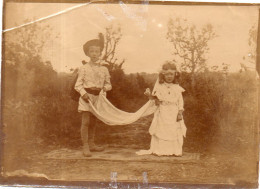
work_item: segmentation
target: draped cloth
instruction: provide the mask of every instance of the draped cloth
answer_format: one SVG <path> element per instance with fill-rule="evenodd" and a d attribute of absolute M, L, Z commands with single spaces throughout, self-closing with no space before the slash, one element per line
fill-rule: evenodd
<path fill-rule="evenodd" d="M 112 104 L 110 103 L 106 97 L 104 92 L 100 92 L 99 96 L 98 97 L 96 101 L 94 102 L 89 101 L 90 108 L 90 112 L 96 116 L 97 118 L 103 122 L 108 125 L 125 125 L 130 124 L 136 121 L 142 117 L 150 115 L 154 113 L 157 108 L 153 100 L 150 100 L 145 104 L 137 111 L 135 113 L 131 113 L 123 111 L 117 108 Z"/>
<path fill-rule="evenodd" d="M 158 106 L 156 106 L 154 100 L 150 100 L 145 104 L 137 111 L 133 113 L 126 112 L 119 109 L 114 106 L 114 105 L 110 103 L 106 97 L 106 93 L 102 91 L 101 91 L 98 97 L 95 101 L 89 101 L 90 108 L 90 112 L 96 116 L 97 118 L 103 122 L 108 125 L 125 125 L 133 123 L 142 117 L 144 117 L 152 114 L 157 110 Z M 157 88 L 159 83 L 157 78 L 152 94 L 154 93 L 154 92 Z"/>
<path fill-rule="evenodd" d="M 154 100 L 150 100 L 140 108 L 140 109 L 133 113 L 126 112 L 121 110 L 117 108 L 112 104 L 109 101 L 106 97 L 106 93 L 102 91 L 101 91 L 97 98 L 90 100 L 89 101 L 90 112 L 95 115 L 98 119 L 105 123 L 105 124 L 113 126 L 114 125 L 125 125 L 133 123 L 142 117 L 144 117 L 152 114 L 156 112 L 157 111 L 159 107 L 155 105 L 155 101 Z M 155 96 L 155 93 L 159 87 L 159 83 L 157 78 L 156 84 L 155 82 L 154 88 L 151 94 Z"/>

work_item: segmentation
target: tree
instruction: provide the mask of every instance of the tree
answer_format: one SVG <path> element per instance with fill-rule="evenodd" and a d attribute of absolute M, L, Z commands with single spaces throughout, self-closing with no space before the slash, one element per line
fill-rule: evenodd
<path fill-rule="evenodd" d="M 104 53 L 101 59 L 105 61 L 110 72 L 112 72 L 117 69 L 122 69 L 122 65 L 124 64 L 125 60 L 126 59 L 119 61 L 116 55 L 117 48 L 122 36 L 121 26 L 118 24 L 111 24 L 105 28 L 105 34 L 104 49 Z M 76 69 L 71 68 L 70 71 L 73 72 L 77 71 L 75 72 L 77 73 L 78 68 Z"/>
<path fill-rule="evenodd" d="M 122 35 L 121 29 L 120 25 L 111 25 L 105 28 L 106 31 L 105 36 L 105 41 L 104 54 L 102 58 L 107 64 L 108 62 L 108 67 L 110 71 L 117 69 L 121 69 L 123 64 L 124 64 L 125 60 L 118 61 L 118 59 L 116 56 L 116 49 L 121 39 Z"/>
<path fill-rule="evenodd" d="M 249 69 L 247 68 L 254 69 L 255 69 L 256 57 L 257 38 L 257 31 L 256 24 L 253 24 L 249 30 L 248 34 L 249 34 L 248 40 L 248 44 L 250 49 L 247 56 L 243 56 L 243 59 L 244 63 L 240 63 L 241 66 L 241 70 L 239 71 L 246 71 Z"/>
<path fill-rule="evenodd" d="M 181 62 L 181 70 L 184 71 L 190 72 L 192 77 L 192 86 L 194 86 L 194 74 L 201 71 L 205 70 L 206 66 L 206 55 L 209 50 L 208 42 L 216 37 L 212 24 L 207 24 L 200 28 L 194 25 L 190 25 L 186 19 L 176 18 L 175 20 L 171 19 L 169 20 L 168 25 L 167 39 L 171 42 L 174 48 L 172 53 L 177 56 L 184 61 Z"/>
<path fill-rule="evenodd" d="M 52 29 L 49 25 L 45 25 L 41 23 L 33 23 L 33 24 L 16 29 L 12 31 L 8 31 L 8 32 L 4 34 L 5 40 L 5 45 L 8 47 L 12 46 L 12 48 L 14 48 L 28 57 L 38 57 L 38 58 L 42 55 L 44 48 L 48 43 L 52 41 L 53 34 Z M 29 22 L 29 20 L 25 20 L 25 22 Z"/>
<path fill-rule="evenodd" d="M 60 99 L 54 101 L 47 97 L 57 97 L 60 89 L 57 87 L 57 74 L 53 69 L 50 61 L 45 61 L 41 58 L 44 50 L 50 50 L 45 47 L 52 39 L 53 35 L 49 26 L 41 23 L 34 23 L 29 25 L 9 31 L 4 33 L 3 47 L 3 71 L 3 102 L 4 106 L 3 110 L 5 129 L 6 142 L 9 148 L 13 157 L 19 157 L 21 154 L 21 149 L 26 152 L 28 150 L 32 149 L 41 135 L 49 128 L 46 120 L 50 119 L 55 120 L 59 120 L 58 114 L 52 106 L 50 106 Z"/>
<path fill-rule="evenodd" d="M 250 52 L 251 57 L 250 55 L 250 57 L 253 61 L 255 63 L 256 56 L 256 52 L 257 38 L 257 31 L 256 24 L 252 26 L 249 31 L 249 36 L 248 43 L 251 49 Z"/>
<path fill-rule="evenodd" d="M 39 87 L 39 91 L 43 92 L 43 88 L 50 89 L 50 81 L 54 81 L 51 78 L 56 76 L 56 72 L 53 69 L 50 61 L 43 61 L 41 57 L 42 57 L 45 48 L 48 43 L 52 41 L 53 34 L 51 29 L 49 25 L 45 25 L 40 23 L 35 23 L 30 25 L 4 33 L 4 86 L 6 86 L 5 91 L 6 96 L 11 97 L 17 98 L 21 100 L 27 100 Z M 14 86 L 11 89 L 7 86 Z"/>
<path fill-rule="evenodd" d="M 248 54 L 242 58 L 243 60 L 242 64 L 241 62 L 240 65 L 241 67 L 240 72 L 251 70 L 253 69 L 254 70 L 256 66 L 255 67 L 256 61 L 256 57 L 257 39 L 257 31 L 256 24 L 253 24 L 249 30 L 248 34 L 249 34 L 248 40 L 249 50 Z"/>

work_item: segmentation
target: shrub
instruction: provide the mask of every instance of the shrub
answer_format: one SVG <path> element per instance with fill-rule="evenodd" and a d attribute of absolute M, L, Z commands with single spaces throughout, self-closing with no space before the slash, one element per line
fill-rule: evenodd
<path fill-rule="evenodd" d="M 19 67 L 10 64 L 6 64 L 4 72 L 4 86 L 3 94 L 4 98 L 3 119 L 7 141 L 11 141 L 12 145 L 31 142 L 33 144 L 37 143 L 77 147 L 81 145 L 80 136 L 80 115 L 77 111 L 77 102 L 70 99 L 70 83 L 71 79 L 70 74 L 57 74 L 49 65 L 38 60 L 38 64 L 26 64 L 20 63 Z M 198 151 L 205 152 L 211 150 L 224 150 L 232 152 L 241 151 L 247 145 L 247 149 L 253 149 L 256 140 L 254 123 L 256 119 L 257 101 L 257 82 L 251 72 L 225 74 L 214 72 L 205 72 L 196 74 L 195 79 L 196 84 L 193 89 L 191 85 L 191 76 L 187 73 L 183 73 L 180 83 L 185 89 L 184 95 L 185 107 L 184 117 L 188 130 L 184 146 L 187 151 Z M 152 88 L 157 77 L 157 74 L 125 74 L 120 68 L 111 72 L 111 82 L 113 86 L 113 90 L 108 93 L 108 98 L 114 105 L 123 110 L 133 112 L 140 108 L 147 100 L 143 93 L 146 87 Z M 101 143 L 106 143 L 114 144 L 119 141 L 114 137 L 123 136 L 125 146 L 140 143 L 140 140 L 133 140 L 133 133 L 138 138 L 143 138 L 145 142 L 144 146 L 149 146 L 149 135 L 148 130 L 152 117 L 149 117 L 136 123 L 131 126 L 109 127 L 105 127 L 102 123 L 99 123 L 99 132 L 96 139 Z M 24 89 L 18 84 L 25 83 Z M 106 136 L 110 140 L 108 141 L 102 138 Z M 29 76 L 23 76 L 29 72 Z"/>

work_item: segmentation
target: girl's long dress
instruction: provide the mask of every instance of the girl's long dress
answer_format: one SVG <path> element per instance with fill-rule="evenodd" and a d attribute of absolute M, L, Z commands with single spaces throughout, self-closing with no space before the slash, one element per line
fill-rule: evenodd
<path fill-rule="evenodd" d="M 177 122 L 177 115 L 179 110 L 183 110 L 183 103 L 182 92 L 185 90 L 176 84 L 162 83 L 164 84 L 158 84 L 154 89 L 153 94 L 156 95 L 161 102 L 154 114 L 154 118 L 152 122 L 150 127 L 149 132 L 151 136 L 151 142 L 149 150 L 142 150 L 136 153 L 139 155 L 151 154 L 162 155 L 174 155 L 181 156 L 182 154 L 183 138 L 186 134 L 186 128 L 183 120 Z"/>

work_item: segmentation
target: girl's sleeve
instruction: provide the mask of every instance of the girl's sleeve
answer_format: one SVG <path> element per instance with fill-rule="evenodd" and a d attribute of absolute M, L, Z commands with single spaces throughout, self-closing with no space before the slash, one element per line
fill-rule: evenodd
<path fill-rule="evenodd" d="M 182 93 L 182 92 L 186 91 L 181 87 L 179 85 L 179 93 L 178 97 L 179 95 L 178 100 L 178 109 L 180 110 L 184 110 L 184 103 Z"/>
<path fill-rule="evenodd" d="M 159 86 L 159 79 L 157 79 L 155 83 L 154 87 L 152 91 L 152 95 L 155 96 L 158 94 Z"/>
<path fill-rule="evenodd" d="M 83 96 L 87 93 L 86 92 L 84 88 L 84 84 L 83 86 L 84 82 L 84 73 L 85 75 L 84 67 L 81 67 L 78 72 L 78 76 L 77 80 L 75 84 L 75 90 L 79 92 L 81 96 Z"/>
<path fill-rule="evenodd" d="M 164 99 L 163 98 L 162 94 L 161 96 L 161 91 L 162 89 L 159 83 L 159 79 L 156 80 L 152 93 L 152 96 L 155 96 L 160 100 Z"/>
<path fill-rule="evenodd" d="M 110 75 L 108 70 L 106 67 L 105 71 L 105 75 L 104 88 L 108 91 L 112 89 L 111 81 L 110 80 Z"/>

